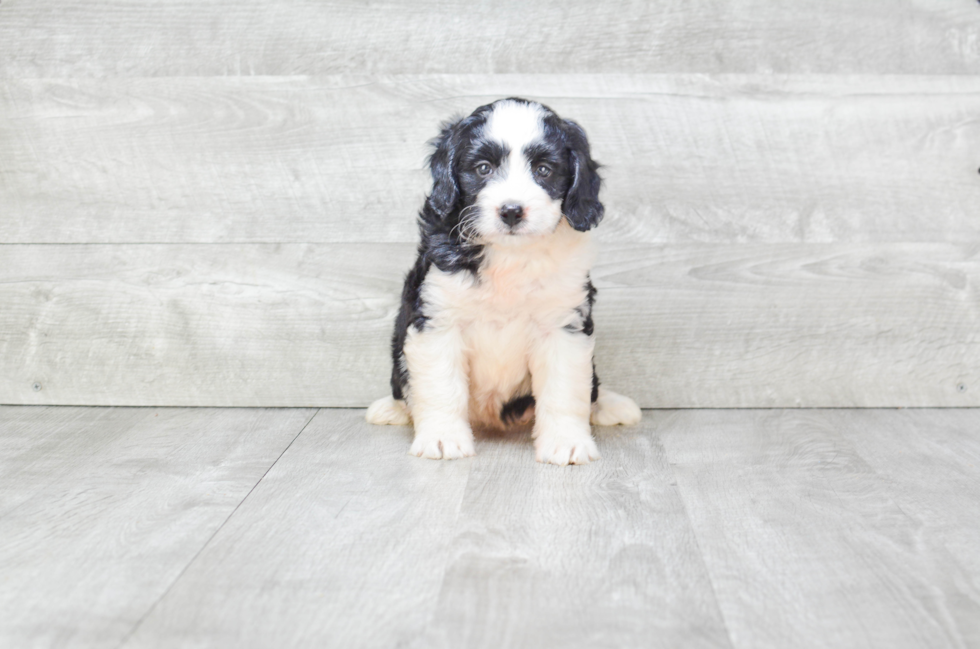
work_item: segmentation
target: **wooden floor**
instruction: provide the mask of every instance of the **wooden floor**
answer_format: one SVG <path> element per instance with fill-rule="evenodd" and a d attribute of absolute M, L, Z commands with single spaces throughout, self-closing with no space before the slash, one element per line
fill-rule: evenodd
<path fill-rule="evenodd" d="M 536 465 L 526 434 L 478 440 L 476 458 L 447 463 L 408 457 L 409 429 L 370 427 L 361 410 L 114 408 L 7 406 L 0 413 L 0 647 L 924 647 L 980 647 L 980 410 L 707 410 L 647 411 L 640 427 L 597 430 L 603 460 L 585 468 Z"/>

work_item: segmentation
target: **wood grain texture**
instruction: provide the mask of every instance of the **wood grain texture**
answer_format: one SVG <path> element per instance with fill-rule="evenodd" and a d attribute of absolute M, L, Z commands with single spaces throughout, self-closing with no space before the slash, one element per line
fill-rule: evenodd
<path fill-rule="evenodd" d="M 323 410 L 171 591 L 141 625 L 126 647 L 265 646 L 388 647 L 627 647 L 730 647 L 697 547 L 657 443 L 637 431 L 602 437 L 604 461 L 583 471 L 550 468 L 536 463 L 528 436 L 478 439 L 476 459 L 442 463 L 409 457 L 407 429 L 370 427 L 359 412 Z"/>
<path fill-rule="evenodd" d="M 596 235 L 608 243 L 980 241 L 975 205 L 980 204 L 980 161 L 975 144 L 980 138 L 980 79 L 976 77 L 601 75 L 411 75 L 380 77 L 7 80 L 0 89 L 0 242 L 38 243 L 227 242 L 406 242 L 416 240 L 415 216 L 429 183 L 424 166 L 427 144 L 441 121 L 503 96 L 522 95 L 538 99 L 584 124 L 604 169 L 607 216 Z"/>
<path fill-rule="evenodd" d="M 403 276 L 415 255 L 412 244 L 235 245 L 106 245 L 0 246 L 0 402 L 38 404 L 281 406 L 364 406 L 389 391 L 389 341 Z M 923 244 L 699 245 L 669 247 L 604 244 L 592 276 L 600 292 L 595 312 L 598 374 L 606 386 L 634 397 L 644 407 L 980 406 L 980 295 L 978 245 Z"/>
<path fill-rule="evenodd" d="M 614 389 L 627 391 L 646 407 L 803 407 L 980 406 L 977 387 L 980 383 L 980 249 L 977 245 L 913 244 L 863 245 L 796 245 L 770 246 L 606 246 L 594 276 L 600 291 L 595 311 L 598 373 Z"/>
<path fill-rule="evenodd" d="M 980 411 L 960 409 L 936 410 L 906 409 L 898 411 L 842 411 L 833 418 L 834 426 L 863 460 L 889 483 L 889 490 L 896 504 L 919 525 L 916 536 L 939 553 L 938 558 L 963 595 L 954 604 L 980 602 L 980 478 Z M 956 621 L 968 646 L 980 646 L 980 616 L 957 616 Z"/>
<path fill-rule="evenodd" d="M 0 246 L 0 353 L 4 403 L 73 403 L 81 405 L 295 405 L 299 403 L 331 405 L 367 405 L 370 395 L 384 394 L 390 374 L 389 345 L 402 278 L 414 259 L 413 246 L 406 244 L 341 245 L 55 246 Z"/>
<path fill-rule="evenodd" d="M 592 648 L 661 647 L 731 647 L 694 535 L 657 435 L 645 427 L 596 429 L 603 460 L 582 470 L 545 467 L 535 462 L 530 434 L 490 437 L 478 442 L 437 605 L 421 646 L 453 648 L 542 647 Z"/>
<path fill-rule="evenodd" d="M 0 645 L 7 647 L 116 647 L 168 588 L 312 417 L 312 411 L 121 409 L 0 407 L 0 611 Z"/>
<path fill-rule="evenodd" d="M 650 414 L 644 426 L 659 430 L 735 647 L 976 647 L 980 606 L 974 573 L 951 560 L 944 544 L 945 532 L 906 510 L 895 494 L 909 492 L 877 474 L 840 433 L 839 427 L 851 415 L 825 411 L 692 411 Z M 922 455 L 922 461 L 950 468 L 963 465 L 933 450 Z M 890 446 L 888 419 L 867 418 L 881 432 L 878 441 Z M 937 424 L 934 419 L 916 434 L 930 438 Z M 977 411 L 967 415 L 976 427 Z M 955 484 L 935 474 L 949 488 Z M 975 527 L 967 522 L 964 533 Z"/>
<path fill-rule="evenodd" d="M 0 508 L 0 521 L 22 504 L 47 491 L 62 488 L 64 475 L 79 468 L 79 458 L 105 451 L 106 447 L 154 414 L 142 409 L 27 407 L 20 408 L 0 406 Z M 86 435 L 92 428 L 97 432 L 91 435 Z"/>
<path fill-rule="evenodd" d="M 726 410 L 648 411 L 637 427 L 596 429 L 602 461 L 580 468 L 536 464 L 527 432 L 477 437 L 476 457 L 447 463 L 409 457 L 409 429 L 369 426 L 360 410 L 298 411 L 1 407 L 0 412 L 0 645 L 95 647 L 501 647 L 885 647 L 900 649 L 979 646 L 980 605 L 977 559 L 980 409 L 908 410 Z"/>
<path fill-rule="evenodd" d="M 62 0 L 54 7 L 21 0 L 5 0 L 0 8 L 0 77 L 279 75 L 341 73 L 495 73 L 626 72 L 873 73 L 877 74 L 942 73 L 975 74 L 980 63 L 980 31 L 975 3 L 942 1 L 834 0 L 805 4 L 759 0 L 717 0 L 575 4 L 554 0 L 531 4 L 515 2 L 477 3 L 438 0 L 359 3 L 298 0 L 251 4 L 222 0 L 205 3 L 177 2 L 172 3 Z"/>
<path fill-rule="evenodd" d="M 422 461 L 407 454 L 411 436 L 408 428 L 372 427 L 365 422 L 363 411 L 321 410 L 242 506 L 123 646 L 128 647 L 403 647 L 419 636 L 434 611 L 451 537 L 470 468 L 470 463 Z"/>

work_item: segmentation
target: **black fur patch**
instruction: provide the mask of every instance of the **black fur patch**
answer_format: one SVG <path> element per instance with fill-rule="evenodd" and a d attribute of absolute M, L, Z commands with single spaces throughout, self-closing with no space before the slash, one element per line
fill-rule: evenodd
<path fill-rule="evenodd" d="M 585 285 L 586 293 L 586 299 L 576 310 L 580 317 L 580 324 L 576 325 L 566 325 L 565 330 L 576 333 L 580 332 L 588 336 L 594 335 L 594 323 L 592 317 L 592 312 L 597 292 L 589 277 Z"/>
<path fill-rule="evenodd" d="M 565 196 L 573 181 L 572 176 L 573 170 L 570 164 L 570 156 L 564 154 L 563 133 L 556 126 L 549 126 L 550 119 L 546 118 L 544 141 L 532 143 L 524 148 L 523 152 L 530 164 L 532 171 L 536 171 L 537 167 L 543 164 L 548 166 L 552 171 L 550 175 L 543 177 L 534 172 L 534 181 L 555 201 Z"/>
<path fill-rule="evenodd" d="M 572 172 L 572 181 L 563 200 L 562 211 L 570 225 L 578 231 L 587 231 L 599 224 L 604 214 L 604 207 L 598 197 L 601 184 L 601 179 L 598 173 L 599 164 L 591 158 L 590 149 L 586 134 L 578 124 L 570 120 L 562 120 L 562 130 L 569 155 Z"/>
<path fill-rule="evenodd" d="M 598 389 L 600 384 L 595 368 L 594 360 L 593 359 L 592 389 L 590 398 L 592 403 L 596 403 L 598 396 Z"/>
<path fill-rule="evenodd" d="M 468 173 L 461 173 L 462 161 L 467 158 L 467 165 L 475 165 L 479 160 L 468 160 L 473 150 L 474 142 L 480 139 L 491 105 L 478 108 L 471 116 L 445 125 L 440 136 L 431 142 L 435 148 L 428 162 L 433 180 L 433 188 L 426 200 L 419 215 L 420 238 L 419 255 L 444 272 L 451 273 L 463 271 L 474 273 L 478 270 L 484 247 L 468 242 L 468 218 L 475 216 L 473 206 L 483 182 L 471 168 Z M 488 146 L 487 155 L 500 155 L 499 147 Z"/>
<path fill-rule="evenodd" d="M 392 357 L 393 361 L 392 374 L 390 380 L 393 398 L 400 400 L 404 398 L 404 391 L 408 383 L 408 373 L 404 358 L 403 349 L 409 326 L 413 326 L 420 331 L 424 329 L 427 318 L 424 313 L 420 290 L 429 265 L 424 256 L 420 254 L 415 264 L 406 276 L 402 294 L 400 310 L 397 316 L 392 339 Z"/>
<path fill-rule="evenodd" d="M 535 404 L 535 398 L 531 395 L 524 395 L 515 398 L 504 404 L 501 410 L 500 417 L 501 421 L 507 424 L 516 422 L 524 415 L 527 410 Z"/>

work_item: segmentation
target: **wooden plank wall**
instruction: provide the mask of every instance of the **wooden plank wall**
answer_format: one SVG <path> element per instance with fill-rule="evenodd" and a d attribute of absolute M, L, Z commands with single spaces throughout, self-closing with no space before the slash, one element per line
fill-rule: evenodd
<path fill-rule="evenodd" d="M 651 407 L 886 406 L 980 406 L 980 4 L 963 0 L 794 3 L 738 0 L 579 6 L 572 3 L 324 3 L 307 1 L 178 3 L 5 0 L 0 6 L 0 403 L 264 406 L 363 406 L 387 391 L 387 342 L 402 276 L 412 258 L 415 213 L 426 189 L 425 145 L 440 121 L 504 95 L 538 98 L 585 125 L 604 170 L 607 218 L 599 229 L 598 367 L 603 381 Z"/>

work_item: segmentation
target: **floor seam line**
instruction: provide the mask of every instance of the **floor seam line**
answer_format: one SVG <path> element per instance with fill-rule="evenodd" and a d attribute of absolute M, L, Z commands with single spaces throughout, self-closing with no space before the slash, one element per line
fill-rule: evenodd
<path fill-rule="evenodd" d="M 475 458 L 472 457 L 464 460 L 470 462 L 466 475 L 466 479 L 462 487 L 450 538 L 447 544 L 447 553 L 446 562 L 443 566 L 438 589 L 436 589 L 435 600 L 418 637 L 412 641 L 416 643 L 424 641 L 433 622 L 443 590 L 446 584 L 446 577 L 452 562 L 452 553 L 462 517 L 462 512 L 474 468 Z"/>
<path fill-rule="evenodd" d="M 292 439 L 240 501 L 235 506 L 229 514 L 214 531 L 150 607 L 144 612 L 130 630 L 117 645 L 117 649 L 124 647 L 145 621 L 175 586 L 233 516 L 283 456 L 306 429 L 321 409 L 317 408 Z"/>
<path fill-rule="evenodd" d="M 667 462 L 667 467 L 670 473 L 675 491 L 681 504 L 690 529 L 707 578 L 711 589 L 711 593 L 728 639 L 729 645 L 732 649 L 736 648 L 728 621 L 721 606 L 713 576 L 709 568 L 699 536 L 695 527 L 686 501 L 675 471 L 677 464 L 670 462 L 666 446 L 658 439 L 660 446 L 664 453 L 664 457 Z"/>

